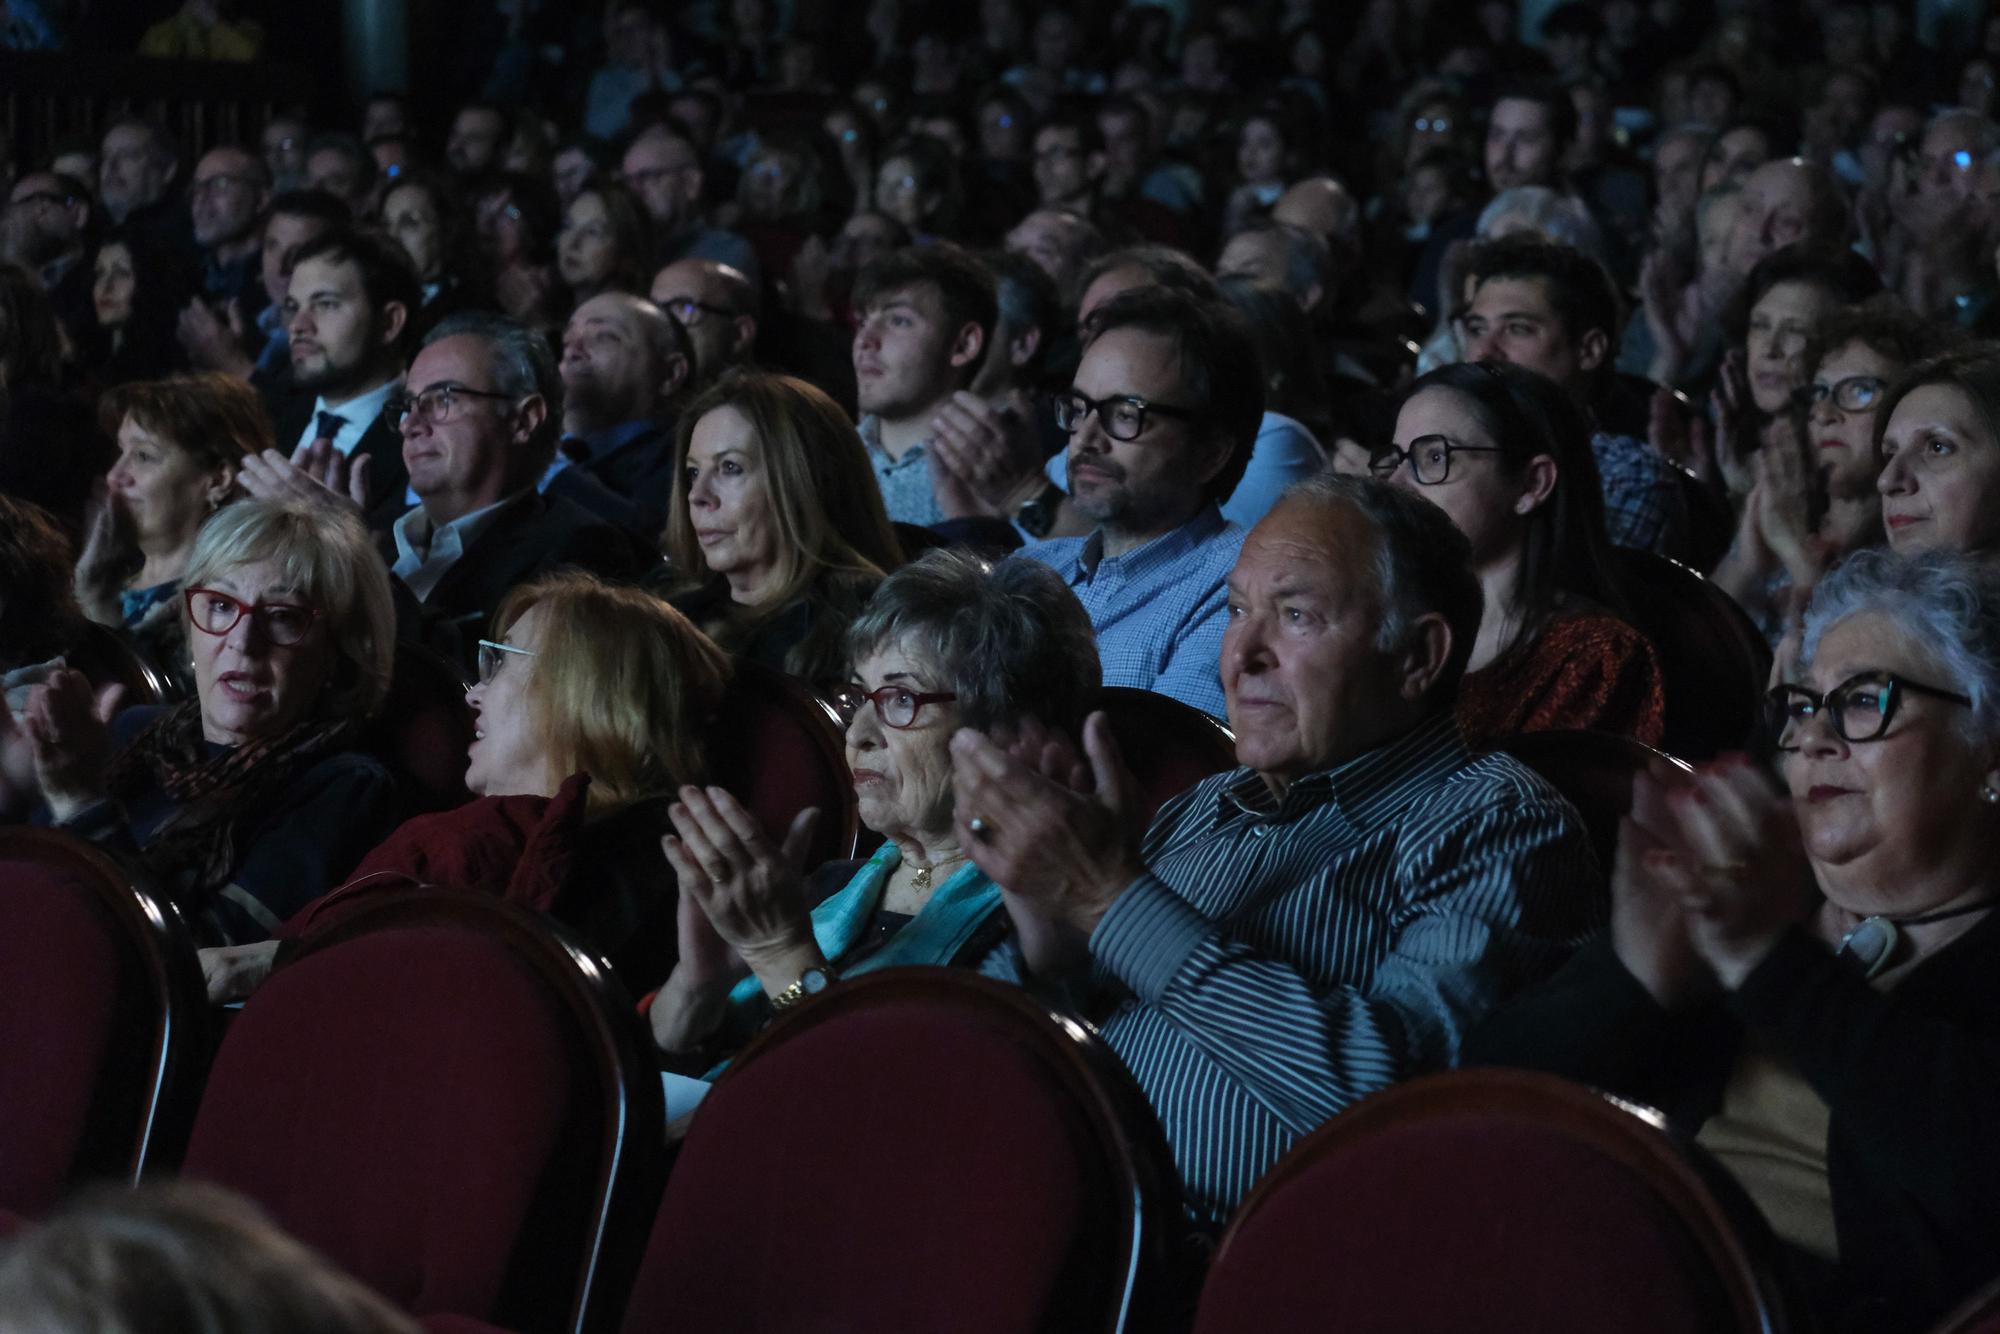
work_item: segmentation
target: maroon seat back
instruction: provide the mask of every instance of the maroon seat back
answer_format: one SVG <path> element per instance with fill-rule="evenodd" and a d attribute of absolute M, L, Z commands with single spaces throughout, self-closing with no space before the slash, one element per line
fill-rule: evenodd
<path fill-rule="evenodd" d="M 1537 772 L 1575 806 L 1582 817 L 1602 869 L 1609 874 L 1616 847 L 1620 820 L 1631 810 L 1633 779 L 1655 762 L 1687 772 L 1689 765 L 1626 736 L 1590 731 L 1549 731 L 1514 735 L 1496 740 L 1491 748 L 1508 753 Z"/>
<path fill-rule="evenodd" d="M 427 811 L 451 809 L 472 799 L 464 781 L 475 718 L 465 699 L 465 681 L 448 658 L 422 645 L 403 641 L 396 644 L 394 669 L 388 695 L 369 731 L 367 747 L 407 781 L 420 807 Z"/>
<path fill-rule="evenodd" d="M 1657 648 L 1666 696 L 1662 749 L 1689 761 L 1704 761 L 1730 750 L 1747 749 L 1754 740 L 1771 663 L 1771 651 L 1753 622 L 1728 595 L 1694 570 L 1652 553 L 1620 548 L 1613 555 L 1635 624 Z"/>
<path fill-rule="evenodd" d="M 972 1334 L 1157 1328 L 1157 1313 L 1142 1304 L 1155 1293 L 1179 1212 L 1164 1142 L 1131 1078 L 1088 1029 L 1045 1012 L 1027 993 L 956 969 L 885 969 L 844 983 L 782 1018 L 737 1060 L 698 1109 L 666 1191 L 623 1327 L 627 1334 L 661 1331 L 944 1330 Z"/>
<path fill-rule="evenodd" d="M 1237 767 L 1234 736 L 1230 729 L 1200 710 L 1171 697 L 1145 690 L 1125 687 L 1103 687 L 1093 707 L 1106 713 L 1123 759 L 1139 781 L 1146 804 L 1145 815 L 1148 822 L 1162 804 L 1206 777 Z"/>
<path fill-rule="evenodd" d="M 1934 1328 L 1933 1334 L 2000 1334 L 2000 1281 L 1996 1281 L 1971 1297 Z"/>
<path fill-rule="evenodd" d="M 1547 1334 L 1721 1334 L 1782 1329 L 1785 1317 L 1765 1268 L 1767 1234 L 1744 1230 L 1686 1155 L 1648 1115 L 1551 1076 L 1514 1071 L 1477 1069 L 1421 1078 L 1367 1098 L 1300 1143 L 1258 1185 L 1229 1226 L 1202 1291 L 1195 1334 L 1285 1334 L 1289 1331 L 1517 1329 Z"/>
<path fill-rule="evenodd" d="M 604 1306 L 621 1296 L 654 1198 L 663 1115 L 660 1086 L 631 1002 L 603 966 L 537 914 L 486 896 L 423 888 L 385 900 L 311 938 L 254 993 L 220 1047 L 189 1146 L 184 1173 L 238 1190 L 262 1204 L 283 1227 L 415 1315 L 450 1314 L 531 1331 L 601 1326 Z"/>
<path fill-rule="evenodd" d="M 807 864 L 813 866 L 855 856 L 859 826 L 858 809 L 845 756 L 844 733 L 833 707 L 797 678 L 739 660 L 707 745 L 711 779 L 745 803 L 774 841 L 782 838 L 799 811 L 816 806 L 821 812 Z"/>
<path fill-rule="evenodd" d="M 46 1211 L 76 1181 L 101 1177 L 135 1181 L 142 1171 L 177 1160 L 198 1090 L 207 1002 L 193 945 L 176 911 L 135 888 L 117 865 L 87 844 L 54 830 L 0 828 L 0 1208 L 31 1217 Z"/>

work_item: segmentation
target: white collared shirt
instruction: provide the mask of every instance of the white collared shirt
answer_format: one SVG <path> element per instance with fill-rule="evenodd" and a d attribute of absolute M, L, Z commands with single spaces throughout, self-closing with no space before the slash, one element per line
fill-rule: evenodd
<path fill-rule="evenodd" d="M 420 602 L 426 601 L 445 575 L 497 518 L 500 510 L 521 496 L 517 493 L 489 506 L 462 516 L 437 528 L 421 504 L 396 520 L 391 529 L 397 553 L 392 571 Z"/>
<path fill-rule="evenodd" d="M 370 427 L 380 417 L 389 395 L 402 384 L 400 379 L 393 379 L 374 390 L 341 403 L 331 403 L 323 397 L 317 397 L 295 449 L 303 448 L 319 438 L 319 417 L 321 413 L 331 412 L 343 417 L 344 423 L 332 438 L 335 449 L 344 457 L 351 456 Z"/>

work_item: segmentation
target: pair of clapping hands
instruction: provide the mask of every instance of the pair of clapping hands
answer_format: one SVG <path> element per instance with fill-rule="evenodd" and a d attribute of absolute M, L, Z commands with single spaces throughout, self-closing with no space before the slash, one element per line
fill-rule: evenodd
<path fill-rule="evenodd" d="M 1635 778 L 1631 813 L 1622 821 L 1612 877 L 1611 941 L 1622 963 L 1661 1004 L 1673 1007 L 1720 987 L 1734 990 L 1758 966 L 1787 929 L 1807 918 L 1816 893 L 1791 802 L 1750 758 L 1733 754 L 1689 773 L 1660 764 Z"/>
<path fill-rule="evenodd" d="M 1035 425 L 1034 404 L 1018 389 L 997 404 L 961 389 L 933 416 L 928 447 L 932 458 L 934 494 L 945 518 L 1008 517 L 1044 489 L 1042 442 Z"/>
<path fill-rule="evenodd" d="M 237 482 L 254 499 L 328 506 L 351 510 L 358 516 L 366 513 L 370 503 L 370 459 L 365 456 L 350 458 L 336 450 L 329 441 L 314 441 L 300 447 L 288 458 L 275 448 L 244 457 Z"/>
<path fill-rule="evenodd" d="M 96 690 L 81 672 L 57 664 L 22 690 L 9 690 L 9 702 L 0 706 L 0 809 L 21 804 L 17 797 L 37 792 L 57 820 L 67 819 L 103 796 L 104 776 L 111 757 L 110 719 L 116 714 L 126 691 L 115 683 Z"/>

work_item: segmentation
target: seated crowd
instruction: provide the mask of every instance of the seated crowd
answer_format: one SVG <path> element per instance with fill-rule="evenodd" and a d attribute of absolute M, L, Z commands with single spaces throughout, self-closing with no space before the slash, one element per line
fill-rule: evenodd
<path fill-rule="evenodd" d="M 859 974 L 906 965 L 973 970 L 1089 1021 L 1158 1118 L 1194 1232 L 1217 1234 L 1290 1148 L 1370 1095 L 1422 1074 L 1481 1064 L 1549 1071 L 1662 1108 L 1672 1132 L 1719 1162 L 1781 1243 L 1789 1282 L 1828 1330 L 1919 1331 L 2000 1273 L 2000 1183 L 1985 1150 L 2000 1068 L 1980 1007 L 2000 969 L 2000 263 L 2000 20 L 1919 47 L 1900 5 L 1743 8 L 1601 3 L 1206 7 L 1179 28 L 1158 8 L 896 5 L 850 32 L 827 5 L 691 7 L 613 0 L 545 86 L 521 82 L 502 45 L 438 126 L 400 94 L 368 99 L 351 134 L 284 113 L 254 142 L 179 146 L 161 123 L 126 117 L 15 172 L 0 223 L 0 820 L 93 843 L 186 919 L 215 1004 L 249 1000 L 299 943 L 400 892 L 435 884 L 509 900 L 565 926 L 640 1001 L 661 1071 L 713 1082 L 778 1014 Z M 86 1201 L 0 1254 L 0 1309 L 78 1319 L 67 1270 L 174 1228 L 298 1283 L 253 1299 L 351 1307 L 350 1329 L 403 1326 L 225 1197 Z M 827 808 L 770 829 L 718 775 L 740 693 L 781 687 L 821 701 L 842 732 L 861 842 L 826 861 Z M 1658 630 L 1670 588 L 1693 587 L 1769 667 L 1762 732 L 1672 760 L 1691 653 Z M 1234 764 L 1155 804 L 1114 732 L 1110 688 L 1145 692 L 1234 746 Z M 1515 742 L 1577 732 L 1611 736 L 1638 771 L 1611 846 Z M 400 742 L 421 683 L 439 681 L 471 741 L 429 782 Z M 1932 69 L 1985 70 L 1978 98 Z"/>

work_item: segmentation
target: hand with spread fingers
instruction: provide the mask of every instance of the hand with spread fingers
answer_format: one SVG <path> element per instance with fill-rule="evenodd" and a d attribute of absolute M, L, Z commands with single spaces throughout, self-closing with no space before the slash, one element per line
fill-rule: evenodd
<path fill-rule="evenodd" d="M 677 877 L 681 895 L 693 897 L 723 943 L 741 957 L 772 995 L 785 989 L 807 969 L 827 962 L 814 942 L 804 890 L 806 857 L 819 812 L 813 808 L 799 813 L 780 846 L 774 847 L 752 814 L 722 788 L 686 786 L 669 814 L 678 835 L 665 838 L 662 847 Z M 696 966 L 712 966 L 718 958 L 709 950 Z"/>
<path fill-rule="evenodd" d="M 358 516 L 365 512 L 367 501 L 367 463 L 365 459 L 350 467 L 347 460 L 329 447 L 317 449 L 311 444 L 302 447 L 289 459 L 274 448 L 244 457 L 238 480 L 244 491 L 256 499 L 350 510 Z"/>
<path fill-rule="evenodd" d="M 1663 765 L 1635 777 L 1631 812 L 1621 821 L 1611 880 L 1610 939 L 1619 960 L 1663 1007 L 1672 1008 L 1715 986 L 1712 975 L 1690 940 L 1683 902 L 1667 879 L 1654 871 L 1653 857 L 1669 849 L 1668 839 L 1674 828 L 1667 797 L 1685 778 Z"/>
<path fill-rule="evenodd" d="M 1120 892 L 1146 872 L 1132 820 L 1134 779 L 1123 765 L 1104 714 L 1095 712 L 1086 721 L 1083 737 L 1092 790 L 1081 793 L 1051 774 L 1076 767 L 1063 761 L 1060 744 L 1045 741 L 1042 755 L 1031 762 L 976 730 L 960 729 L 951 742 L 957 800 L 955 817 L 962 841 L 976 863 L 1014 898 L 1068 929 L 1088 935 Z M 1015 740 L 1024 750 L 1033 743 Z"/>
<path fill-rule="evenodd" d="M 1040 492 L 1044 486 L 1040 441 L 1036 434 L 1031 403 L 1018 391 L 999 407 L 963 389 L 945 402 L 933 419 L 930 447 L 938 464 L 956 479 L 973 505 L 972 513 L 1003 516 Z"/>
<path fill-rule="evenodd" d="M 1672 827 L 1663 846 L 1643 853 L 1647 872 L 1681 902 L 1689 942 L 1723 986 L 1733 990 L 1755 969 L 1786 929 L 1807 919 L 1815 893 L 1792 804 L 1747 757 L 1733 756 L 1702 767 L 1689 782 L 1666 795 Z"/>
<path fill-rule="evenodd" d="M 51 673 L 45 682 L 30 689 L 21 720 L 32 747 L 36 779 L 53 815 L 61 821 L 104 796 L 104 778 L 111 754 L 110 722 L 124 695 L 124 687 L 112 684 L 97 692 L 80 672 L 66 668 Z"/>

